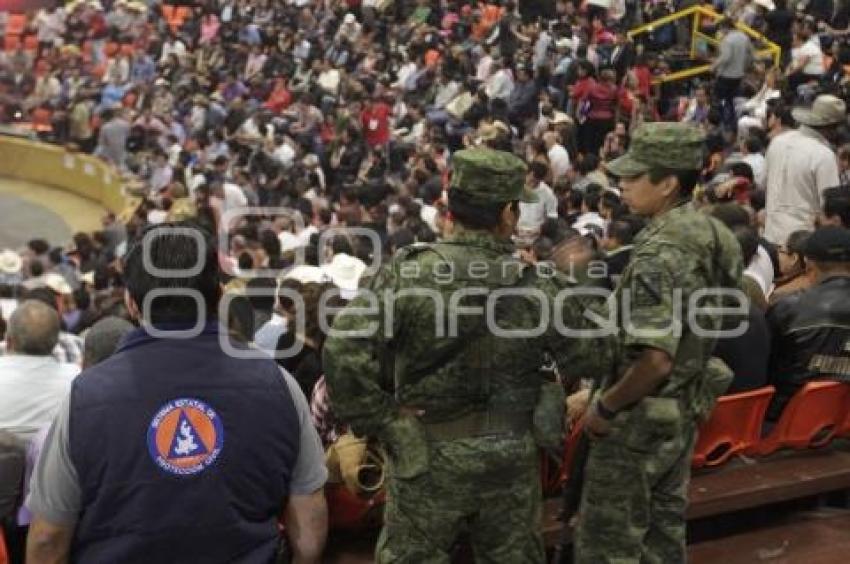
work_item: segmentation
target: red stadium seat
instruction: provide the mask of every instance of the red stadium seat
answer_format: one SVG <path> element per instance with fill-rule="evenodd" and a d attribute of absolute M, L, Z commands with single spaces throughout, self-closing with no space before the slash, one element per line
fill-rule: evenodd
<path fill-rule="evenodd" d="M 7 37 L 10 35 L 17 35 L 19 36 L 23 34 L 26 26 L 27 19 L 25 14 L 11 13 L 8 16 L 5 29 L 5 33 Z"/>
<path fill-rule="evenodd" d="M 11 52 L 17 50 L 21 45 L 21 35 L 11 35 L 7 34 L 4 38 L 4 50 Z"/>
<path fill-rule="evenodd" d="M 361 497 L 351 492 L 344 484 L 330 483 L 325 486 L 325 494 L 328 508 L 329 530 L 363 530 L 380 526 L 382 515 L 382 507 L 385 502 L 385 489 L 370 497 Z"/>
<path fill-rule="evenodd" d="M 755 390 L 720 397 L 708 421 L 700 427 L 691 467 L 716 466 L 722 464 L 735 455 L 745 452 L 758 442 L 766 410 L 775 390 L 770 386 Z"/>
<path fill-rule="evenodd" d="M 844 411 L 846 415 L 839 431 L 839 435 L 842 437 L 850 437 L 850 386 L 848 386 L 848 390 Z"/>
<path fill-rule="evenodd" d="M 0 564 L 9 564 L 9 559 L 4 535 L 2 530 L 0 527 Z"/>
<path fill-rule="evenodd" d="M 820 381 L 813 381 L 808 383 L 789 401 L 776 425 L 769 434 L 753 448 L 752 452 L 759 455 L 768 455 L 781 448 L 805 449 L 825 446 L 839 432 L 846 419 L 846 407 L 848 400 L 848 387 L 840 382 Z"/>

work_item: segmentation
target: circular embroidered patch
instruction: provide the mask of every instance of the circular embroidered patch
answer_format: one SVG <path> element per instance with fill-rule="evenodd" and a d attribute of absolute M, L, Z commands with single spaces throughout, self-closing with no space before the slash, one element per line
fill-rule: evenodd
<path fill-rule="evenodd" d="M 208 405 L 200 400 L 189 398 L 180 398 L 168 402 L 159 409 L 151 421 L 147 435 L 147 441 L 149 452 L 154 462 L 165 471 L 177 475 L 191 475 L 202 471 L 214 463 L 222 449 L 224 437 L 223 425 L 217 413 Z"/>

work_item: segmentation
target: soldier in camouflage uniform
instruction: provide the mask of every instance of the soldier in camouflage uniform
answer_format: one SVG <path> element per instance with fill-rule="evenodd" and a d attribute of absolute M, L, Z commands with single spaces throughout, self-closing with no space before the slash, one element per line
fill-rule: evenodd
<path fill-rule="evenodd" d="M 541 533 L 541 501 L 538 446 L 555 447 L 562 439 L 563 389 L 539 371 L 545 351 L 573 373 L 594 371 L 589 363 L 604 357 L 597 342 L 590 352 L 591 341 L 563 340 L 554 332 L 552 291 L 559 285 L 513 259 L 511 238 L 518 220 L 518 203 L 535 197 L 524 191 L 525 163 L 510 153 L 483 148 L 459 151 L 452 157 L 453 173 L 448 203 L 456 225 L 451 238 L 435 244 L 406 247 L 378 272 L 366 291 L 338 316 L 323 351 L 329 395 L 339 419 L 350 424 L 355 433 L 376 437 L 388 453 L 388 496 L 384 524 L 376 551 L 377 562 L 447 562 L 460 532 L 468 533 L 477 560 L 484 562 L 544 562 Z M 563 305 L 565 324 L 576 326 L 581 320 L 581 304 L 568 298 Z"/>
<path fill-rule="evenodd" d="M 689 305 L 692 295 L 708 287 L 739 288 L 742 269 L 741 251 L 734 236 L 723 224 L 695 210 L 689 199 L 703 162 L 703 135 L 694 127 L 673 123 L 651 123 L 636 129 L 627 154 L 610 163 L 607 170 L 619 177 L 624 199 L 633 212 L 652 219 L 635 241 L 632 259 L 614 293 L 621 315 L 617 370 L 605 380 L 584 416 L 584 425 L 592 440 L 586 465 L 582 499 L 574 540 L 577 563 L 634 562 L 680 563 L 685 561 L 685 514 L 690 465 L 698 420 L 706 414 L 732 378 L 727 366 L 711 356 L 716 339 L 698 330 L 719 329 L 721 319 L 717 313 L 693 315 Z M 719 305 L 719 298 L 713 297 L 698 302 L 701 307 Z"/>

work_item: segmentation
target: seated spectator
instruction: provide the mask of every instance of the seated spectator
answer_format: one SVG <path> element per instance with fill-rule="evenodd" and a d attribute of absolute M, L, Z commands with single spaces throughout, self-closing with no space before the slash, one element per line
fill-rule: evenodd
<path fill-rule="evenodd" d="M 803 252 L 811 267 L 815 283 L 812 287 L 781 299 L 768 310 L 767 319 L 772 335 L 770 365 L 771 384 L 775 386 L 777 391 L 768 413 L 768 419 L 776 420 L 790 398 L 809 380 L 837 378 L 846 381 L 850 374 L 850 352 L 846 349 L 850 338 L 850 267 L 850 230 L 828 225 L 817 230 L 806 241 Z"/>
<path fill-rule="evenodd" d="M 770 335 L 765 317 L 766 302 L 756 281 L 744 274 L 743 278 L 744 290 L 749 298 L 747 305 L 747 314 L 742 318 L 728 316 L 724 318 L 724 330 L 732 330 L 743 322 L 747 323 L 745 331 L 740 336 L 719 338 L 713 354 L 724 361 L 733 372 L 733 379 L 727 393 L 738 393 L 766 386 L 768 375 L 768 362 L 770 350 Z M 758 235 L 753 227 L 739 224 L 733 230 L 741 246 L 744 264 L 749 264 L 756 255 L 758 244 Z"/>
<path fill-rule="evenodd" d="M 107 316 L 97 322 L 86 331 L 83 347 L 83 370 L 89 368 L 111 356 L 119 346 L 122 339 L 135 328 L 133 324 L 123 318 L 112 316 Z"/>
<path fill-rule="evenodd" d="M 144 267 L 142 244 L 138 239 L 123 259 L 128 307 L 143 326 L 129 334 L 112 358 L 87 370 L 59 411 L 35 469 L 27 505 L 34 515 L 27 542 L 27 561 L 57 561 L 72 552 L 80 560 L 126 561 L 143 553 L 149 561 L 235 560 L 273 561 L 278 549 L 278 517 L 284 514 L 295 561 L 316 561 L 321 553 L 326 529 L 326 508 L 322 490 L 326 477 L 321 447 L 306 402 L 296 383 L 268 358 L 251 354 L 251 349 L 241 345 L 241 358 L 225 353 L 220 344 L 221 329 L 217 321 L 202 322 L 217 312 L 221 293 L 217 253 L 212 237 L 200 232 L 205 245 L 165 224 L 146 231 L 150 260 L 163 270 L 188 269 L 200 264 L 200 273 L 188 278 L 157 278 Z M 166 293 L 151 301 L 152 292 L 178 288 L 200 294 L 207 310 L 200 310 L 194 298 Z M 170 332 L 199 325 L 200 331 L 176 341 Z M 186 511 L 160 511 L 169 505 Z"/>
<path fill-rule="evenodd" d="M 781 275 L 776 281 L 776 286 L 770 296 L 770 302 L 774 303 L 780 299 L 793 293 L 809 288 L 812 284 L 806 265 L 806 261 L 803 251 L 807 240 L 812 233 L 809 231 L 802 230 L 792 233 L 788 238 L 786 244 L 778 248 L 779 258 L 779 267 Z"/>
<path fill-rule="evenodd" d="M 603 247 L 606 252 L 605 261 L 611 288 L 615 287 L 620 277 L 630 261 L 634 238 L 646 223 L 642 219 L 636 216 L 626 216 L 613 220 L 608 226 L 606 236 L 602 242 Z"/>
<path fill-rule="evenodd" d="M 73 379 L 80 370 L 75 364 L 58 362 L 52 355 L 59 337 L 60 319 L 55 310 L 39 301 L 28 300 L 21 303 L 14 311 L 9 320 L 6 338 L 6 355 L 0 357 L 0 430 L 9 431 L 24 443 L 28 443 L 39 430 L 53 419 L 63 399 L 67 396 Z"/>

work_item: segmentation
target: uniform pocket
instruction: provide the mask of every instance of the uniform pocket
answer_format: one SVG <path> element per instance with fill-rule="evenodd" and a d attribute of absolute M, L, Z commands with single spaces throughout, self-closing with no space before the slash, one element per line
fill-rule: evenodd
<path fill-rule="evenodd" d="M 665 398 L 647 397 L 642 400 L 624 417 L 618 433 L 624 446 L 634 451 L 644 453 L 656 453 L 667 443 L 676 439 L 682 432 L 682 412 L 678 400 L 673 398 Z"/>

